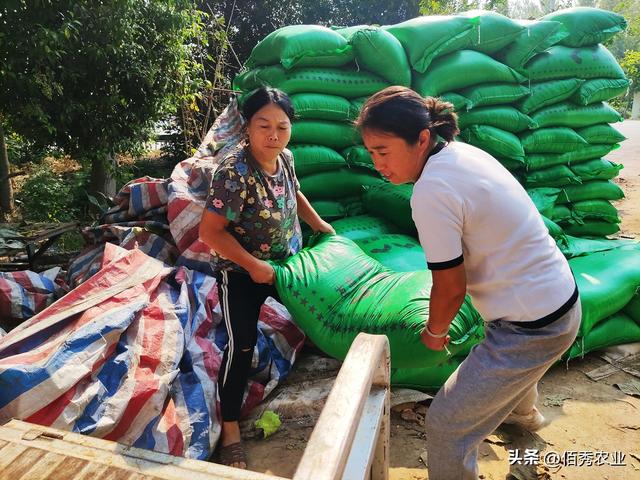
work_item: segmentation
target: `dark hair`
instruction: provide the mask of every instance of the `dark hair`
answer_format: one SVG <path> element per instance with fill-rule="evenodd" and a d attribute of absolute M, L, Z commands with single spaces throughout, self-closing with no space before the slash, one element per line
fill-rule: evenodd
<path fill-rule="evenodd" d="M 292 122 L 294 120 L 295 112 L 290 98 L 283 91 L 270 87 L 260 87 L 260 88 L 252 92 L 244 101 L 241 108 L 242 109 L 242 113 L 246 121 L 249 122 L 255 113 L 268 104 L 274 104 L 280 107 Z"/>
<path fill-rule="evenodd" d="M 434 133 L 446 141 L 452 141 L 459 132 L 456 115 L 453 110 L 453 105 L 434 97 L 428 97 L 424 98 L 414 91 L 406 87 L 394 86 L 386 88 L 370 97 L 365 103 L 355 123 L 356 128 L 360 131 L 370 129 L 392 134 L 401 138 L 410 144 L 414 144 L 418 141 L 420 132 L 427 128 L 435 139 Z"/>

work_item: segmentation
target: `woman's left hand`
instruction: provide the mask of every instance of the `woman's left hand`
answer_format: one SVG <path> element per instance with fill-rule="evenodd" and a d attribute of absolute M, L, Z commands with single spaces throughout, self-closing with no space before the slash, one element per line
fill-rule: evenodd
<path fill-rule="evenodd" d="M 318 224 L 314 230 L 315 233 L 327 233 L 333 235 L 337 234 L 336 233 L 333 227 L 327 222 L 323 220 L 320 220 L 322 221 Z"/>

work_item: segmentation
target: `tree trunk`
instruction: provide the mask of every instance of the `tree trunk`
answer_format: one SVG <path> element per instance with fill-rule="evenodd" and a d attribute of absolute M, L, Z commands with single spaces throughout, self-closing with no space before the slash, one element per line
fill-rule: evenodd
<path fill-rule="evenodd" d="M 633 98 L 632 109 L 630 118 L 633 120 L 637 120 L 640 119 L 640 90 L 635 92 Z"/>
<path fill-rule="evenodd" d="M 103 157 L 93 158 L 91 166 L 91 173 L 89 189 L 91 194 L 95 196 L 96 193 L 101 193 L 109 198 L 113 198 L 116 193 L 116 184 L 115 175 L 116 165 L 114 155 L 110 154 Z"/>
<path fill-rule="evenodd" d="M 10 168 L 4 130 L 0 123 L 0 221 L 5 221 L 13 209 L 13 192 L 10 174 Z"/>

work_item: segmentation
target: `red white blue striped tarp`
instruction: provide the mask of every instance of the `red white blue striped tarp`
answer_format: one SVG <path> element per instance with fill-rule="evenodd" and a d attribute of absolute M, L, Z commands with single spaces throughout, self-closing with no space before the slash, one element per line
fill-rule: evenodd
<path fill-rule="evenodd" d="M 68 294 L 0 339 L 0 423 L 12 417 L 189 458 L 207 459 L 216 444 L 220 431 L 220 419 L 217 401 L 217 374 L 227 337 L 225 326 L 221 320 L 215 279 L 201 272 L 171 267 L 137 249 L 128 250 L 106 243 L 101 270 Z M 262 309 L 252 375 L 243 403 L 243 414 L 260 401 L 288 374 L 305 337 L 292 322 L 285 308 L 270 299 Z"/>

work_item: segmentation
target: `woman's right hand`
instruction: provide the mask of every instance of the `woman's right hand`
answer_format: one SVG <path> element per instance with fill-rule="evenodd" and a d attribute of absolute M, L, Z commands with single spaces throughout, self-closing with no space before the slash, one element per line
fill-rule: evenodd
<path fill-rule="evenodd" d="M 262 260 L 258 260 L 253 268 L 251 268 L 248 272 L 251 278 L 255 283 L 262 284 L 273 284 L 275 280 L 275 272 L 272 266 L 267 262 Z"/>

